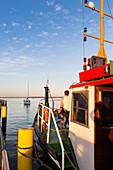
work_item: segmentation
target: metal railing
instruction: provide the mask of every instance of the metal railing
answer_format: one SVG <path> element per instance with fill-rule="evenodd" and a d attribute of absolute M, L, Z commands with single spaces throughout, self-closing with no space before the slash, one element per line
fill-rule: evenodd
<path fill-rule="evenodd" d="M 37 119 L 38 127 L 39 129 L 39 118 L 41 118 L 41 132 L 42 134 L 43 127 L 43 123 L 46 123 L 43 118 L 44 116 L 44 108 L 46 108 L 47 109 L 49 113 L 48 117 L 47 130 L 47 143 L 49 143 L 50 133 L 50 117 L 52 117 L 53 121 L 56 131 L 60 144 L 62 152 L 62 170 L 64 170 L 64 148 L 60 133 L 56 122 L 54 114 L 51 108 L 49 108 L 42 104 L 38 104 L 41 106 L 42 106 L 42 113 L 41 111 L 42 115 L 41 117 L 38 109 L 38 116 L 37 117 L 38 121 Z"/>
<path fill-rule="evenodd" d="M 3 139 L 2 130 L 0 126 L 0 136 L 1 150 L 1 154 L 0 152 L 1 156 L 1 169 L 4 170 L 10 170 L 8 157 L 7 152 L 5 148 Z"/>

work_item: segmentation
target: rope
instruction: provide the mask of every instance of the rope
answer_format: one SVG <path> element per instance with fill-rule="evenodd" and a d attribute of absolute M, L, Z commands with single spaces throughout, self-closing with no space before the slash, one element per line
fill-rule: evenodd
<path fill-rule="evenodd" d="M 24 148 L 22 148 L 17 145 L 17 148 L 25 150 L 23 149 L 27 150 L 25 149 L 29 149 L 33 148 L 33 146 Z"/>
<path fill-rule="evenodd" d="M 67 158 L 75 170 L 78 170 L 73 163 L 69 157 L 66 151 L 65 150 L 65 155 L 66 153 Z"/>
<path fill-rule="evenodd" d="M 41 166 L 45 166 L 47 168 L 51 170 L 54 170 L 51 168 L 47 165 L 42 162 L 44 161 L 41 161 L 38 157 L 36 150 L 36 145 L 34 145 L 35 153 L 35 154 L 41 165 Z"/>
<path fill-rule="evenodd" d="M 112 13 L 109 5 L 109 4 L 108 0 L 107 1 L 107 3 L 109 11 L 112 17 Z M 112 19 L 113 19 L 113 18 L 112 18 Z"/>
<path fill-rule="evenodd" d="M 54 170 L 50 168 L 50 167 L 43 163 L 43 161 L 42 161 L 38 158 L 36 150 L 36 146 L 34 144 L 35 152 L 37 158 L 34 158 L 26 155 L 18 150 L 18 148 L 20 148 L 20 147 L 17 146 L 17 151 L 23 156 L 30 159 L 38 161 L 41 165 L 41 166 L 45 166 L 47 168 L 51 170 Z M 28 147 L 28 148 L 29 149 L 34 147 Z M 27 149 L 27 148 L 22 148 L 20 149 Z"/>

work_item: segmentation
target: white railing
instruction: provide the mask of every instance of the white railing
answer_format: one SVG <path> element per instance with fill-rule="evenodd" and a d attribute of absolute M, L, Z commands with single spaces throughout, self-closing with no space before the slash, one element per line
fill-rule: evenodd
<path fill-rule="evenodd" d="M 37 119 L 38 127 L 39 129 L 39 118 L 41 118 L 41 132 L 42 134 L 43 124 L 44 123 L 46 123 L 43 118 L 44 116 L 44 108 L 46 108 L 49 112 L 48 120 L 48 124 L 46 125 L 48 125 L 47 130 L 47 143 L 49 143 L 50 131 L 50 118 L 52 115 L 53 123 L 54 123 L 57 134 L 60 144 L 62 152 L 62 170 L 64 170 L 64 148 L 60 133 L 59 132 L 59 131 L 55 118 L 54 114 L 52 110 L 52 109 L 47 107 L 42 104 L 40 104 L 42 107 L 42 118 L 39 114 L 39 110 L 38 113 L 38 118 L 37 116 L 38 120 Z"/>
<path fill-rule="evenodd" d="M 4 146 L 3 138 L 1 126 L 0 128 L 0 136 L 1 140 L 0 138 L 1 142 L 0 140 L 1 144 L 2 151 L 1 155 L 2 159 L 1 162 L 1 169 L 4 170 L 10 170 L 8 157 L 7 152 Z"/>

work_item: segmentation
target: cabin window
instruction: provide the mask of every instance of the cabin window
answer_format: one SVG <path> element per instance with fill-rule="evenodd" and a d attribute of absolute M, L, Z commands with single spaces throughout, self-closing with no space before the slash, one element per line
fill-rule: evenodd
<path fill-rule="evenodd" d="M 113 127 L 113 91 L 102 91 L 102 113 L 101 117 L 102 115 L 102 120 L 103 126 L 108 127 Z"/>
<path fill-rule="evenodd" d="M 72 95 L 72 111 L 71 120 L 82 124 L 88 126 L 88 91 L 85 91 L 81 92 L 74 92 Z"/>

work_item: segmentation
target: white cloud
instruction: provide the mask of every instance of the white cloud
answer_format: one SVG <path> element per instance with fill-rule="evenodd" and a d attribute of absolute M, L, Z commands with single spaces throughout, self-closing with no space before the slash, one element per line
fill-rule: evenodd
<path fill-rule="evenodd" d="M 14 37 L 11 39 L 16 40 L 17 40 L 17 37 Z"/>
<path fill-rule="evenodd" d="M 3 22 L 3 26 L 6 27 L 8 25 L 4 23 Z"/>
<path fill-rule="evenodd" d="M 56 36 L 58 35 L 58 33 L 54 33 L 51 35 Z"/>
<path fill-rule="evenodd" d="M 18 11 L 14 8 L 10 8 L 12 9 L 8 12 L 11 13 L 16 13 Z"/>
<path fill-rule="evenodd" d="M 28 44 L 24 46 L 27 48 L 32 47 L 30 46 L 32 45 Z"/>
<path fill-rule="evenodd" d="M 95 20 L 90 20 L 90 23 L 93 23 L 94 21 Z"/>
<path fill-rule="evenodd" d="M 27 56 L 23 55 L 18 57 L 21 59 L 27 59 L 29 57 Z"/>
<path fill-rule="evenodd" d="M 44 15 L 43 14 L 42 10 L 41 12 L 40 10 L 40 16 Z"/>
<path fill-rule="evenodd" d="M 9 30 L 4 31 L 5 34 L 11 33 L 13 31 Z"/>
<path fill-rule="evenodd" d="M 81 9 L 79 8 L 76 9 L 78 10 L 76 11 L 81 12 Z"/>
<path fill-rule="evenodd" d="M 57 30 L 61 29 L 64 30 L 64 28 L 60 26 L 56 27 Z"/>
<path fill-rule="evenodd" d="M 58 4 L 55 6 L 55 10 L 58 11 L 60 11 L 62 9 L 62 5 Z"/>
<path fill-rule="evenodd" d="M 42 33 L 44 36 L 48 36 L 48 32 L 43 31 Z"/>
<path fill-rule="evenodd" d="M 28 39 L 23 37 L 18 39 L 21 41 L 26 41 L 24 42 L 28 41 Z"/>
<path fill-rule="evenodd" d="M 46 46 L 49 48 L 50 48 L 54 47 L 51 45 Z"/>
<path fill-rule="evenodd" d="M 19 23 L 13 22 L 12 21 L 12 26 L 15 27 L 15 26 L 19 26 Z"/>
<path fill-rule="evenodd" d="M 69 10 L 65 9 L 62 9 L 62 11 L 65 15 L 69 14 Z"/>
<path fill-rule="evenodd" d="M 32 27 L 30 24 L 28 27 L 29 31 Z"/>
<path fill-rule="evenodd" d="M 41 66 L 45 64 L 45 61 L 37 59 L 37 57 L 33 56 L 34 57 L 30 57 L 25 55 L 21 55 L 19 56 L 14 58 L 13 56 L 13 58 L 9 57 L 5 57 L 7 56 L 1 58 L 0 65 L 0 69 L 2 69 L 2 71 L 7 71 L 11 72 L 25 69 L 26 68 L 39 65 Z"/>
<path fill-rule="evenodd" d="M 25 76 L 27 74 L 22 74 L 15 72 L 0 72 L 0 75 L 5 76 Z"/>
<path fill-rule="evenodd" d="M 51 0 L 50 2 L 50 0 L 46 0 L 47 7 L 48 6 L 53 6 L 55 2 L 55 0 Z"/>

